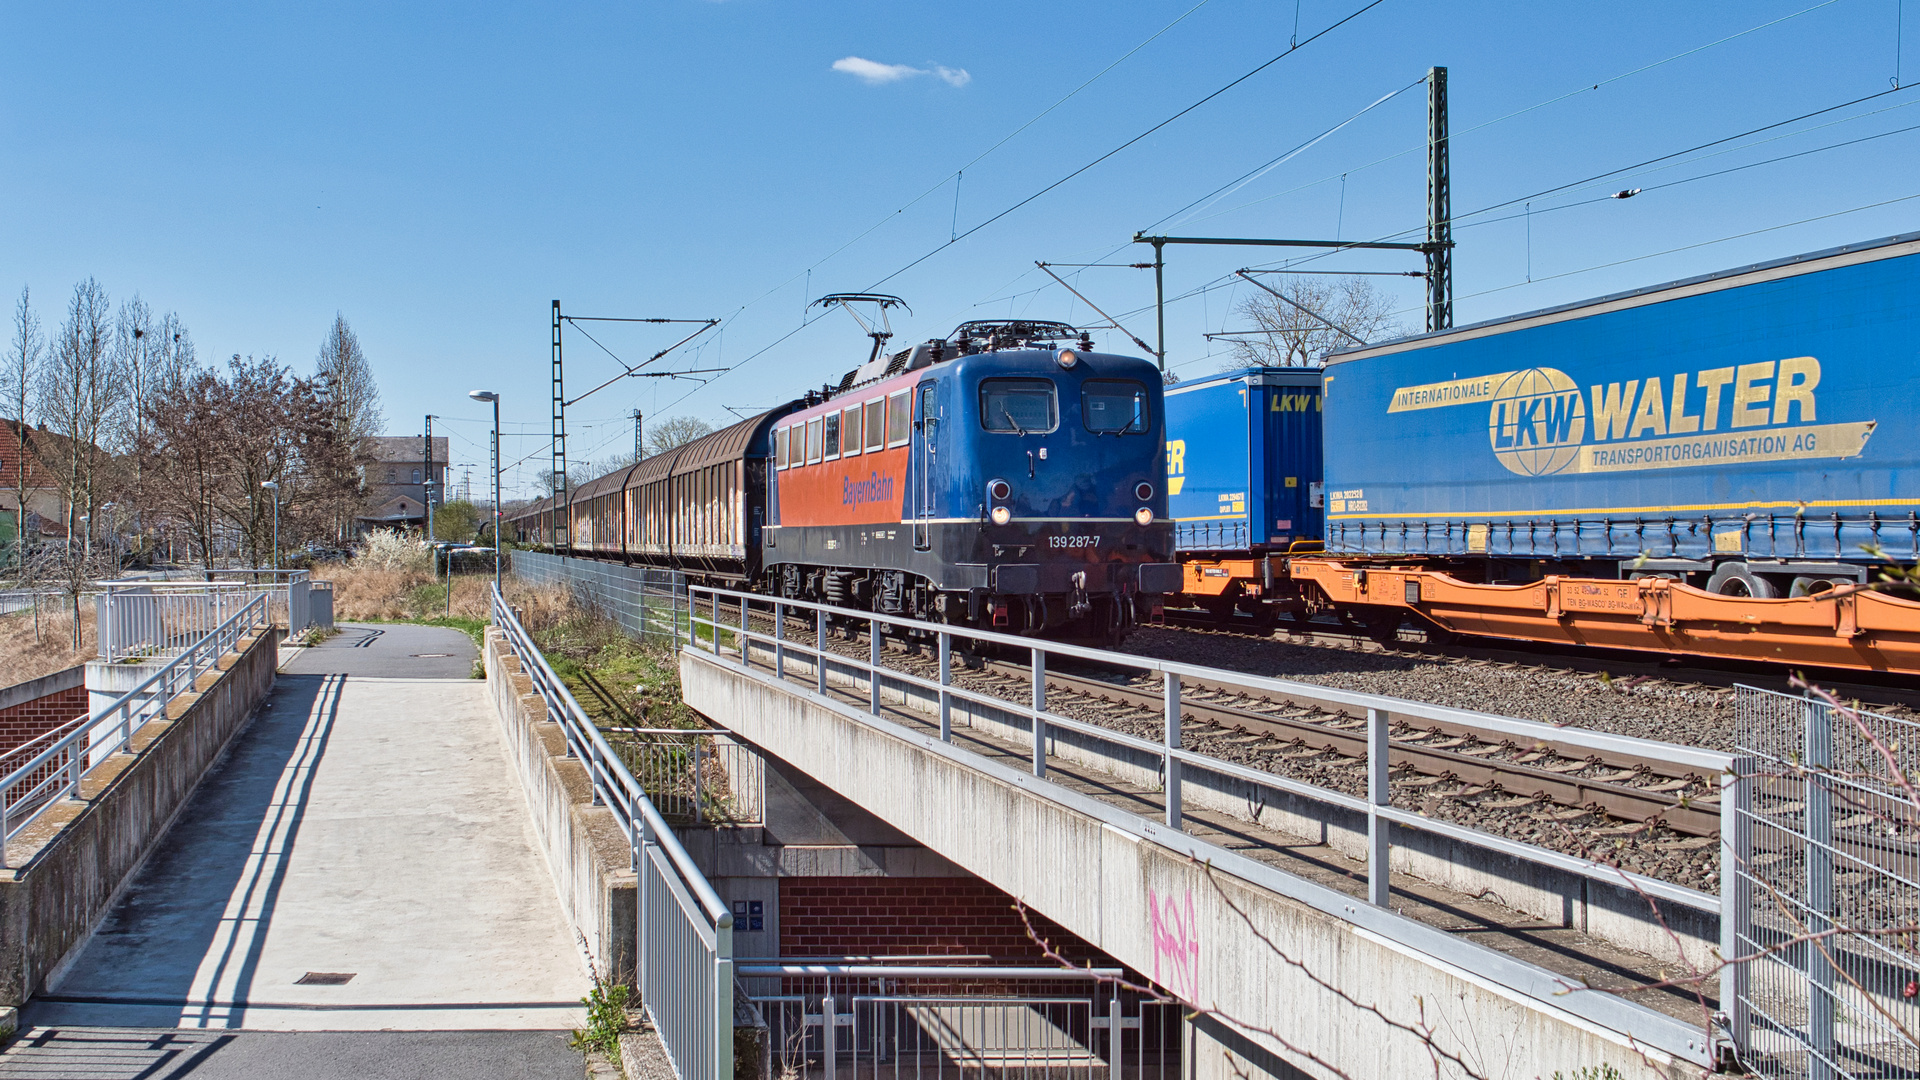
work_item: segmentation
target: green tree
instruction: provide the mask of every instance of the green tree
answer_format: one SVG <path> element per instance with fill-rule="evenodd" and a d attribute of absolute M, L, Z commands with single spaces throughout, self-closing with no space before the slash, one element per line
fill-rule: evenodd
<path fill-rule="evenodd" d="M 457 500 L 444 503 L 435 509 L 433 522 L 436 539 L 466 543 L 472 542 L 479 530 L 481 517 L 479 509 L 470 501 Z"/>

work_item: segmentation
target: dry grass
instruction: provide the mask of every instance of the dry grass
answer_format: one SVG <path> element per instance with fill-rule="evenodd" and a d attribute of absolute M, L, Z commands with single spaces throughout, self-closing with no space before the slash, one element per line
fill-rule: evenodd
<path fill-rule="evenodd" d="M 379 565 L 365 565 L 357 560 L 353 563 L 327 565 L 315 569 L 314 578 L 332 582 L 334 590 L 334 615 L 336 622 L 441 619 L 488 621 L 491 576 L 483 574 L 458 575 L 453 579 L 450 605 L 446 581 L 436 582 L 426 569 L 389 569 Z M 565 589 L 557 586 L 533 587 L 509 578 L 504 583 L 507 600 L 521 611 L 522 623 L 532 631 L 556 624 L 573 608 Z"/>
<path fill-rule="evenodd" d="M 79 650 L 72 649 L 73 616 L 68 602 L 63 598 L 42 601 L 37 642 L 34 615 L 29 611 L 0 616 L 0 686 L 8 686 L 38 678 L 85 662 L 97 657 L 95 625 L 90 602 L 83 602 L 81 620 L 82 644 Z"/>

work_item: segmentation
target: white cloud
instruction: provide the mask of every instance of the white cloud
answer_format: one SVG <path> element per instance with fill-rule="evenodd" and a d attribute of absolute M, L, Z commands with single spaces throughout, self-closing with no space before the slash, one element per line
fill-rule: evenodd
<path fill-rule="evenodd" d="M 971 81 L 971 74 L 965 70 L 934 64 L 927 68 L 918 68 L 902 64 L 888 64 L 849 55 L 832 63 L 832 70 L 852 75 L 871 85 L 882 85 L 917 76 L 932 75 L 954 87 L 963 87 Z"/>

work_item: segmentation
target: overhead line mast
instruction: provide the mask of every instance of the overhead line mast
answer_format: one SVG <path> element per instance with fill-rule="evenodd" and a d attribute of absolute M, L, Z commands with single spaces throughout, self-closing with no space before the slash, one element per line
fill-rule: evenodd
<path fill-rule="evenodd" d="M 548 509 L 548 535 L 557 550 L 567 550 L 570 539 L 566 534 L 568 523 L 562 508 L 569 504 L 570 482 L 567 467 L 565 408 L 625 377 L 690 377 L 698 373 L 722 369 L 697 369 L 675 372 L 644 372 L 639 370 L 664 357 L 720 323 L 720 319 L 687 319 L 656 317 L 563 316 L 560 300 L 554 299 L 552 303 L 552 436 L 553 501 Z M 588 338 L 621 365 L 624 371 L 571 400 L 565 397 L 562 328 L 564 322 L 597 322 L 665 324 L 697 324 L 699 329 L 634 365 L 629 365 L 588 333 Z M 639 449 L 639 417 L 636 409 L 636 456 Z"/>
<path fill-rule="evenodd" d="M 1427 332 L 1450 329 L 1453 324 L 1453 287 L 1451 267 L 1451 228 L 1447 67 L 1435 66 L 1429 71 L 1429 157 L 1427 259 Z"/>
<path fill-rule="evenodd" d="M 1159 342 L 1158 355 L 1162 371 L 1166 370 L 1163 270 L 1163 249 L 1167 244 L 1322 248 L 1331 250 L 1368 249 L 1421 251 L 1426 257 L 1426 329 L 1430 332 L 1452 327 L 1453 292 L 1451 262 L 1450 178 L 1448 164 L 1448 129 L 1445 66 L 1435 66 L 1429 70 L 1429 158 L 1427 239 L 1420 243 L 1390 242 L 1360 242 L 1286 239 L 1150 236 L 1138 231 L 1133 240 L 1153 245 Z"/>
<path fill-rule="evenodd" d="M 548 536 L 556 551 L 565 553 L 570 547 L 570 538 L 564 533 L 568 526 L 566 515 L 559 510 L 569 503 L 566 446 L 564 381 L 562 343 L 562 303 L 556 298 L 552 303 L 552 441 L 551 450 L 555 489 L 554 500 L 549 507 Z"/>

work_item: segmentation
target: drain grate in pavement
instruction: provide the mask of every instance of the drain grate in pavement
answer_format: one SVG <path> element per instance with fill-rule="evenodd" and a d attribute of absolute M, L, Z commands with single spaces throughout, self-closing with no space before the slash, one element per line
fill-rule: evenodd
<path fill-rule="evenodd" d="M 354 978 L 355 973 L 315 972 L 310 971 L 294 982 L 298 985 L 344 985 Z"/>
<path fill-rule="evenodd" d="M 415 658 L 449 658 L 454 654 L 438 653 L 427 653 L 423 654 L 411 654 Z"/>

